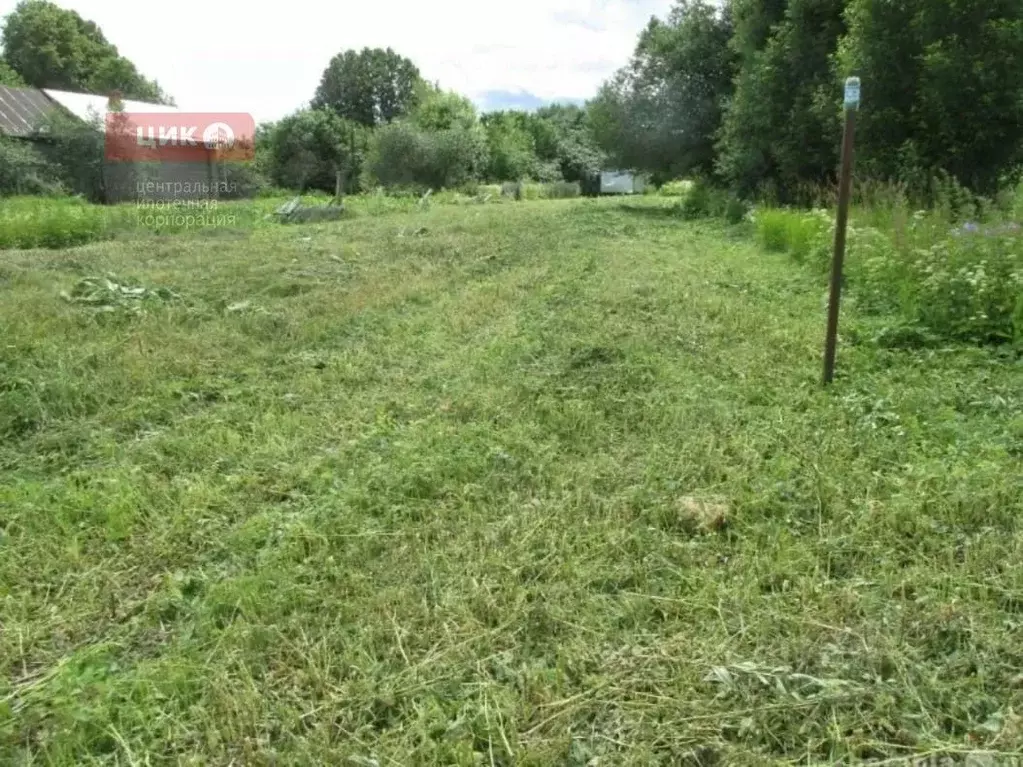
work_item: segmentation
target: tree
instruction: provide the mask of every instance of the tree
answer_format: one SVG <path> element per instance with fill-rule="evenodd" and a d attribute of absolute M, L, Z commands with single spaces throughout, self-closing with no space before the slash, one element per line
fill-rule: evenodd
<path fill-rule="evenodd" d="M 328 107 L 346 119 L 371 127 L 383 123 L 388 123 L 411 112 L 415 106 L 420 92 L 420 76 L 418 68 L 408 59 L 402 57 L 390 48 L 384 50 L 366 48 L 359 52 L 348 50 L 333 57 L 322 76 L 313 101 L 314 108 Z"/>
<path fill-rule="evenodd" d="M 789 0 L 786 5 L 778 2 L 755 3 L 743 0 L 737 4 L 733 45 L 743 64 L 722 126 L 718 164 L 719 173 L 739 192 L 749 196 L 770 185 L 784 202 L 794 200 L 802 184 L 819 184 L 834 179 L 838 144 L 840 139 L 840 90 L 833 56 L 845 31 L 844 8 L 847 0 Z"/>
<path fill-rule="evenodd" d="M 422 129 L 429 131 L 442 131 L 456 127 L 471 128 L 477 125 L 478 119 L 476 108 L 470 100 L 454 92 L 445 91 L 423 82 L 417 95 L 417 104 L 412 114 L 412 121 Z"/>
<path fill-rule="evenodd" d="M 709 175 L 714 171 L 715 138 L 721 124 L 723 103 L 731 93 L 736 57 L 729 44 L 732 33 L 732 18 L 727 6 L 723 11 L 705 0 L 676 0 L 667 21 L 653 20 L 642 33 L 630 64 L 604 85 L 588 107 L 592 129 L 599 144 L 619 166 L 651 171 L 661 176 L 699 174 Z"/>
<path fill-rule="evenodd" d="M 367 165 L 371 175 L 376 182 L 387 187 L 411 187 L 417 190 L 453 188 L 481 178 L 487 166 L 487 147 L 485 134 L 478 126 L 468 127 L 459 125 L 437 132 L 425 131 L 412 121 L 400 121 L 380 128 L 375 131 L 372 149 Z"/>
<path fill-rule="evenodd" d="M 583 181 L 600 172 L 606 158 L 595 141 L 586 110 L 576 105 L 553 104 L 540 109 L 533 115 L 527 117 L 528 123 L 532 125 L 537 154 L 541 161 L 553 162 L 557 167 L 560 177 L 569 182 Z"/>
<path fill-rule="evenodd" d="M 511 112 L 499 111 L 483 115 L 482 122 L 486 136 L 489 160 L 485 176 L 496 181 L 508 181 L 534 177 L 537 160 L 532 135 L 526 127 L 527 114 L 520 112 Z"/>
<path fill-rule="evenodd" d="M 847 12 L 849 31 L 838 52 L 843 74 L 858 74 L 864 81 L 864 108 L 859 119 L 860 167 L 875 176 L 922 182 L 939 170 L 947 171 L 962 183 L 984 193 L 996 190 L 1002 176 L 1023 165 L 1023 5 L 1017 0 L 904 0 L 898 3 L 875 0 L 849 0 Z"/>
<path fill-rule="evenodd" d="M 321 108 L 302 110 L 284 118 L 274 126 L 261 126 L 256 135 L 256 154 L 260 165 L 278 187 L 301 190 L 308 189 L 335 190 L 337 172 L 341 171 L 345 176 L 346 192 L 358 191 L 368 140 L 365 127 L 341 117 L 331 110 Z"/>
<path fill-rule="evenodd" d="M 130 61 L 119 55 L 117 48 L 106 40 L 96 23 L 84 20 L 77 12 L 64 9 L 46 0 L 23 0 L 5 20 L 2 36 L 5 62 L 28 84 L 35 87 L 77 90 L 102 94 L 117 90 L 126 98 L 163 103 L 166 98 L 157 83 L 144 78 Z"/>

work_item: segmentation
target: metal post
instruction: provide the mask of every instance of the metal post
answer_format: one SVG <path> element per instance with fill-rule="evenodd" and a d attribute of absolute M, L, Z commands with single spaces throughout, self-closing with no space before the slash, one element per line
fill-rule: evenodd
<path fill-rule="evenodd" d="M 833 382 L 835 369 L 843 271 L 851 191 L 854 154 L 855 119 L 860 100 L 860 79 L 854 77 L 846 80 L 844 105 L 845 113 L 845 124 L 842 148 L 839 187 L 838 208 L 836 224 L 825 349 L 823 382 L 826 387 Z"/>

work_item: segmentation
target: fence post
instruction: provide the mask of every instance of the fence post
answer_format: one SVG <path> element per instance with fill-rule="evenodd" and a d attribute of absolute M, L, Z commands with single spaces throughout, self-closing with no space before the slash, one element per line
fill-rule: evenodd
<path fill-rule="evenodd" d="M 836 224 L 825 347 L 823 380 L 824 386 L 829 386 L 834 378 L 841 297 L 853 168 L 856 114 L 860 101 L 860 78 L 852 77 L 846 80 L 844 101 L 845 123 L 842 147 L 837 217 Z"/>

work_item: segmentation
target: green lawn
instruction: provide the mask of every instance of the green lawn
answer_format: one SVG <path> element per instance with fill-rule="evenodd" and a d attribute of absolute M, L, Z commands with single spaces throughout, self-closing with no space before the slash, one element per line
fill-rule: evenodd
<path fill-rule="evenodd" d="M 819 387 L 825 289 L 819 275 L 759 249 L 745 229 L 681 222 L 657 201 L 575 200 L 390 212 L 320 226 L 256 228 L 243 236 L 152 237 L 65 250 L 0 252 L 0 765 L 623 765 L 828 764 L 941 752 L 1020 752 L 1023 746 L 1023 364 L 1013 353 L 964 346 L 911 351 L 879 349 L 866 320 L 846 313 L 838 383 L 826 394 Z"/>

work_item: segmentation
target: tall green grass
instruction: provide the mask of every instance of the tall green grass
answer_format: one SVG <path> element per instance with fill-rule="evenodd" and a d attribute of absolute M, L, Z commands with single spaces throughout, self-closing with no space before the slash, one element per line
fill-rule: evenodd
<path fill-rule="evenodd" d="M 14 197 L 0 199 L 0 249 L 60 248 L 74 246 L 106 237 L 110 232 L 110 217 L 107 210 L 87 203 L 77 198 L 31 197 Z"/>
<path fill-rule="evenodd" d="M 904 323 L 920 328 L 933 338 L 981 343 L 1023 342 L 1023 230 L 1013 218 L 1020 207 L 1020 192 L 999 206 L 969 196 L 953 186 L 933 209 L 911 211 L 905 194 L 898 188 L 879 186 L 860 197 L 848 230 L 845 275 L 851 294 L 865 312 L 880 315 L 895 315 Z M 755 214 L 757 243 L 767 252 L 787 253 L 795 260 L 825 272 L 831 262 L 834 225 L 833 212 L 765 209 Z"/>

